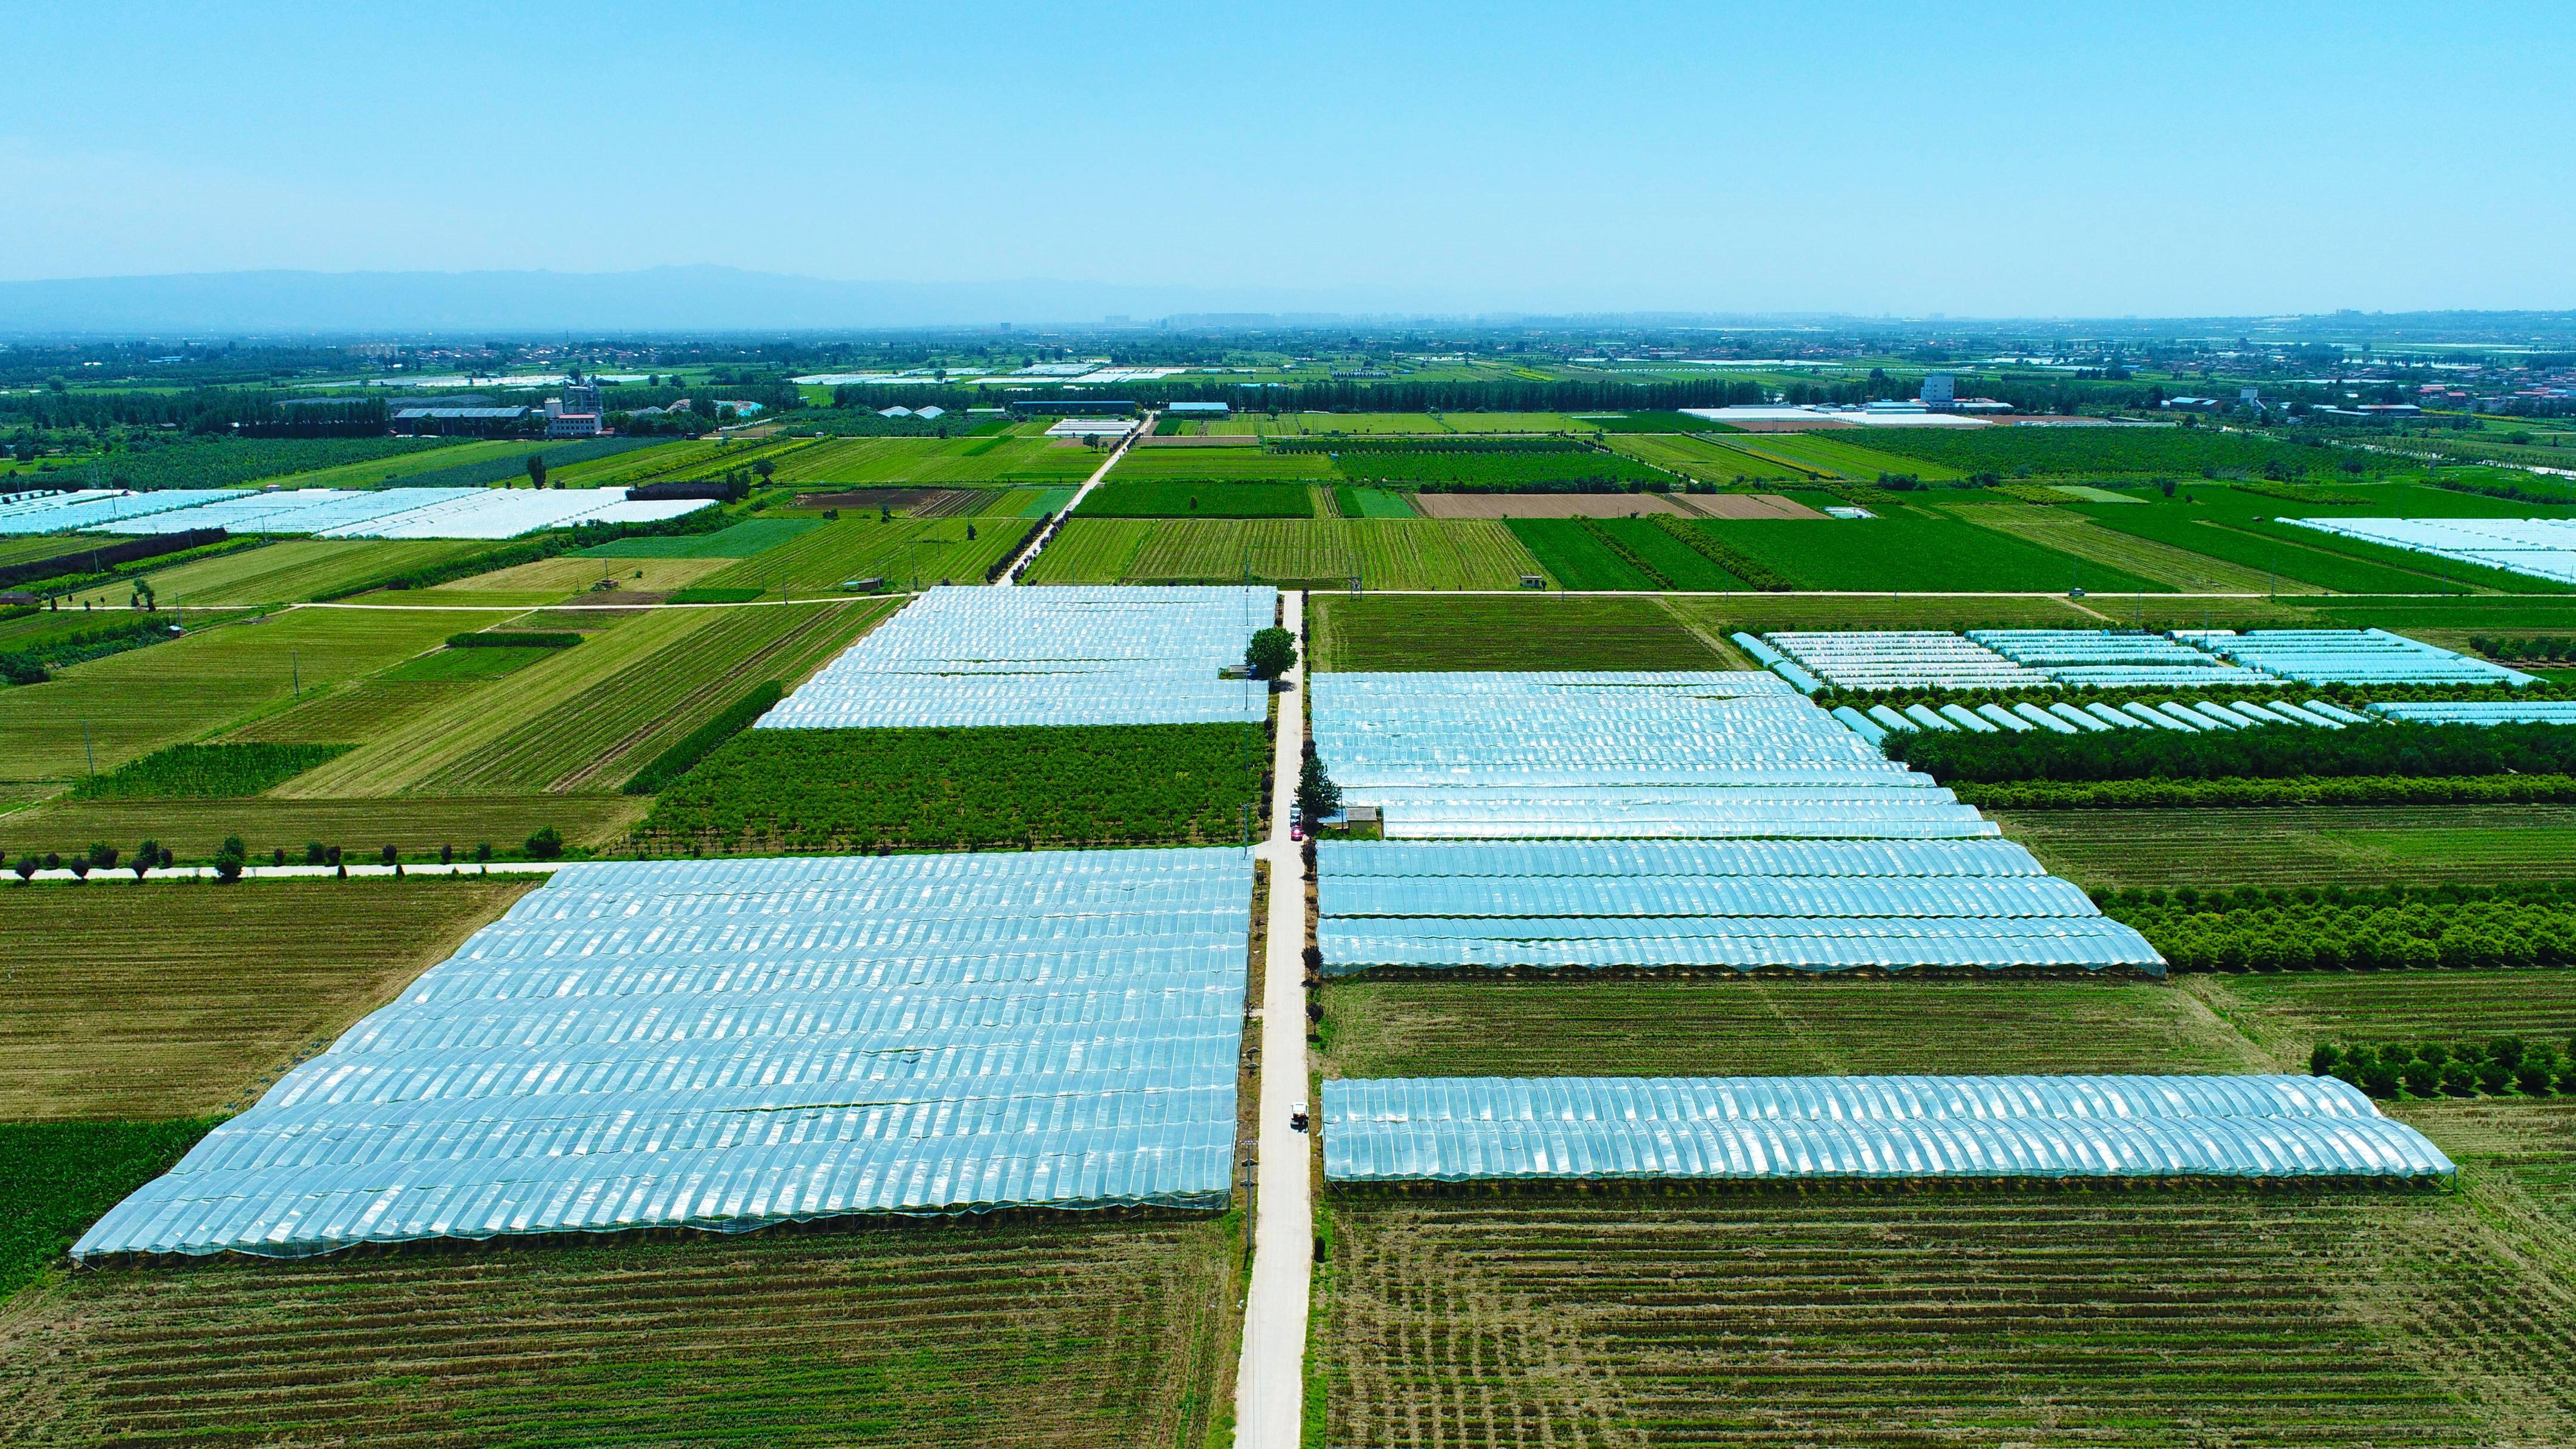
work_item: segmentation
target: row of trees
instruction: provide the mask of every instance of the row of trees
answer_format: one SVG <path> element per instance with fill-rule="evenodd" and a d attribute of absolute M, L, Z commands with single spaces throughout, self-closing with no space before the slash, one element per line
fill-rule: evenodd
<path fill-rule="evenodd" d="M 2527 1042 L 2519 1036 L 2503 1036 L 2486 1042 L 2394 1041 L 2375 1043 L 2318 1043 L 2309 1064 L 2314 1074 L 2337 1077 L 2376 1098 L 2416 1098 L 2576 1094 L 2576 1041 L 2565 1052 L 2550 1042 Z"/>
<path fill-rule="evenodd" d="M 2511 898 L 2499 895 L 2481 899 L 2269 903 L 2211 911 L 2170 899 L 2162 904 L 2115 902 L 2107 913 L 2139 930 L 2176 970 L 2191 971 L 2387 970 L 2392 969 L 2495 969 L 2576 964 L 2576 904 L 2560 898 Z"/>
<path fill-rule="evenodd" d="M 2149 729 L 2063 734 L 2035 730 L 2018 734 L 1921 731 L 1894 736 L 1887 743 L 1887 753 L 1946 782 L 2274 779 L 2334 777 L 2442 777 L 2576 773 L 2576 726 L 2545 724 L 2497 725 L 2389 723 L 2337 731 L 2288 724 L 2192 734 Z"/>
<path fill-rule="evenodd" d="M 67 858 L 57 852 L 21 854 L 10 867 L 23 883 L 30 882 L 38 872 L 68 868 L 79 880 L 116 869 L 121 861 L 140 883 L 154 870 L 173 868 L 177 862 L 171 849 L 147 837 L 130 854 L 103 842 L 91 844 L 86 851 Z M 220 880 L 236 881 L 253 860 L 253 853 L 240 836 L 226 836 L 210 860 Z M 565 850 L 559 830 L 549 825 L 529 835 L 521 847 L 528 859 L 558 859 Z M 307 866 L 335 868 L 345 878 L 347 859 L 342 847 L 309 840 L 300 854 L 300 862 Z M 380 864 L 399 869 L 403 857 L 397 846 L 387 843 L 375 853 Z M 487 864 L 497 857 L 491 842 L 481 842 L 472 849 L 471 861 Z M 276 868 L 290 864 L 290 852 L 282 846 L 271 849 L 267 863 Z M 452 845 L 441 845 L 436 855 L 440 865 L 452 865 L 459 854 Z"/>

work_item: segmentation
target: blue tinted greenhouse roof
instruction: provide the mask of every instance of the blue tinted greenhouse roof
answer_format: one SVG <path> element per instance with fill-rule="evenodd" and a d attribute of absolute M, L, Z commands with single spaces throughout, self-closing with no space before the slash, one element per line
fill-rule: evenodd
<path fill-rule="evenodd" d="M 2381 1116 L 2365 1096 L 2334 1079 L 2292 1076 L 2000 1076 L 1986 1077 L 1570 1078 L 1429 1078 L 1326 1081 L 1320 1119 L 1327 1180 L 1344 1183 L 1629 1178 L 1722 1179 L 2089 1177 L 2448 1177 L 2455 1165 L 2415 1129 Z"/>
<path fill-rule="evenodd" d="M 93 1226 L 74 1252 L 313 1254 L 366 1242 L 668 1226 L 732 1231 L 847 1213 L 959 1213 L 1003 1206 L 1222 1205 L 1229 1196 L 1249 922 L 1250 858 L 1230 849 L 571 865 L 278 1085 Z"/>

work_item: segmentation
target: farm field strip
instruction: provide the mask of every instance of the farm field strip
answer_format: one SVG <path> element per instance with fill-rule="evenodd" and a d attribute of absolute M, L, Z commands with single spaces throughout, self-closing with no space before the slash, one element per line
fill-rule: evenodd
<path fill-rule="evenodd" d="M 968 516 L 925 519 L 899 518 L 889 524 L 870 517 L 846 517 L 828 522 L 695 581 L 701 587 L 830 592 L 857 578 L 883 577 L 894 587 L 911 587 L 916 577 L 924 587 L 943 582 L 975 583 L 1019 541 L 1027 526 L 1014 521 Z"/>
<path fill-rule="evenodd" d="M 1681 622 L 1662 599 L 1566 598 L 1522 595 L 1485 595 L 1447 599 L 1381 594 L 1353 598 L 1318 593 L 1309 603 L 1315 670 L 1358 671 L 1603 668 L 1705 670 L 1738 663 L 1705 635 Z"/>
<path fill-rule="evenodd" d="M 1230 583 L 1249 575 L 1256 581 L 1341 585 L 1357 574 L 1368 587 L 1505 590 L 1540 569 L 1498 521 L 1416 519 L 1208 520 L 1077 520 L 1070 520 L 1030 570 L 1029 583 Z"/>
<path fill-rule="evenodd" d="M 2125 534 L 2060 508 L 2038 508 L 2021 504 L 1957 504 L 1945 509 L 1954 516 L 1982 527 L 1997 530 L 2057 552 L 2092 561 L 2187 593 L 2271 593 L 2279 587 L 2278 577 L 2152 539 Z M 2293 583 L 2292 592 L 2304 592 Z"/>
<path fill-rule="evenodd" d="M 13 1393 L 0 1400 L 0 1440 L 59 1429 L 45 1417 L 63 1403 L 89 1406 L 89 1429 L 123 1439 L 223 1437 L 254 1421 L 273 1437 L 342 1437 L 388 1446 L 750 1440 L 782 1446 L 990 1444 L 996 1424 L 1041 1427 L 1043 1442 L 1068 1448 L 1203 1443 L 1229 1396 L 1237 1332 L 1231 1222 L 1047 1221 L 889 1227 L 501 1253 L 110 1270 L 39 1288 L 17 1307 L 51 1346 L 40 1360 L 12 1353 Z"/>
<path fill-rule="evenodd" d="M 2218 1191 L 1630 1195 L 1518 1192 L 1454 1202 L 1349 1197 L 1333 1202 L 1318 1321 L 1326 1420 L 1334 1443 L 1436 1445 L 1536 1439 L 1609 1443 L 1831 1445 L 1887 1443 L 1891 1431 L 1943 1444 L 2071 1443 L 2196 1444 L 2215 1426 L 2236 1442 L 2435 1444 L 2514 1437 L 2576 1412 L 2576 1395 L 2491 1316 L 2519 1314 L 2546 1343 L 2568 1334 L 2564 1291 L 2477 1240 L 2457 1199 L 2427 1194 Z M 2456 1271 L 2442 1313 L 2391 1313 L 2381 1305 L 2421 1304 L 2448 1267 Z M 2398 1246 L 2467 1239 L 2448 1265 Z"/>
<path fill-rule="evenodd" d="M 0 815 L 0 852 L 77 854 L 94 841 L 125 847 L 146 838 L 156 839 L 183 861 L 209 861 L 227 836 L 241 836 L 255 860 L 282 848 L 299 860 L 308 842 L 319 841 L 368 857 L 390 843 L 413 862 L 451 845 L 464 859 L 482 842 L 512 853 L 531 832 L 553 827 L 572 848 L 604 848 L 616 842 L 646 811 L 648 800 L 621 795 L 549 795 L 508 797 L 426 797 L 153 801 L 51 801 Z M 97 884 L 131 881 L 122 870 L 97 876 Z"/>
<path fill-rule="evenodd" d="M 2007 836 L 2026 845 L 2054 871 L 2089 887 L 2112 888 L 2161 886 L 2367 884 L 2557 880 L 2576 875 L 2576 808 L 2544 805 L 2461 805 L 2436 807 L 2329 806 L 2252 809 L 1989 812 Z"/>

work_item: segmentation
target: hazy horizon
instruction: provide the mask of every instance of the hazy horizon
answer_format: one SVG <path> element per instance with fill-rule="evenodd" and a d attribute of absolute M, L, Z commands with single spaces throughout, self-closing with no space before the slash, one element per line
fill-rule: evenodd
<path fill-rule="evenodd" d="M 19 15 L 11 108 L 0 120 L 0 282 L 250 273 L 617 272 L 698 264 L 868 287 L 1056 287 L 1224 298 L 1345 298 L 1350 311 L 2184 317 L 2368 311 L 2560 309 L 2574 304 L 2564 238 L 2576 233 L 2576 161 L 2562 141 L 2576 112 L 2555 61 L 2576 49 L 2576 11 L 2530 5 L 2430 31 L 2412 8 L 2296 6 L 2136 17 L 2021 6 L 1874 14 L 1660 6 L 1577 12 L 1514 6 L 1311 7 L 1274 19 L 1156 4 L 1070 18 L 999 8 L 706 11 L 658 4 L 570 15 L 462 4 L 428 26 L 400 17 L 245 4 L 210 15 L 117 5 Z"/>

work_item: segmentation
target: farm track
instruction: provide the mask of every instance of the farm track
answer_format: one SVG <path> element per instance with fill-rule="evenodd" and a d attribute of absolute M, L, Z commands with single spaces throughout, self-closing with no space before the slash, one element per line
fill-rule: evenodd
<path fill-rule="evenodd" d="M 602 1246 L 499 1248 L 290 1263 L 215 1262 L 176 1268 L 116 1269 L 49 1284 L 13 1304 L 0 1344 L 0 1439 L 123 1444 L 257 1434 L 263 1442 L 359 1442 L 386 1445 L 705 1443 L 946 1445 L 992 1443 L 1000 1425 L 1013 1443 L 1076 1446 L 1200 1442 L 1232 1361 L 1231 1236 L 1222 1223 L 912 1223 L 839 1232 Z M 43 1422 L 48 1405 L 84 1405 L 94 1423 Z"/>
<path fill-rule="evenodd" d="M 2569 1343 L 2565 1290 L 2479 1244 L 2390 1259 L 2391 1244 L 2459 1233 L 2463 1211 L 2456 1197 L 2154 1189 L 2125 1192 L 1843 1192 L 1646 1195 L 1525 1192 L 1435 1201 L 1346 1198 L 1332 1205 L 1334 1249 L 1320 1306 L 1334 1444 L 1566 1444 L 2459 1444 L 2489 1437 L 2451 1384 L 2479 1384 L 2482 1411 L 2526 1428 L 2541 1410 L 2576 1408 L 2550 1359 Z"/>

